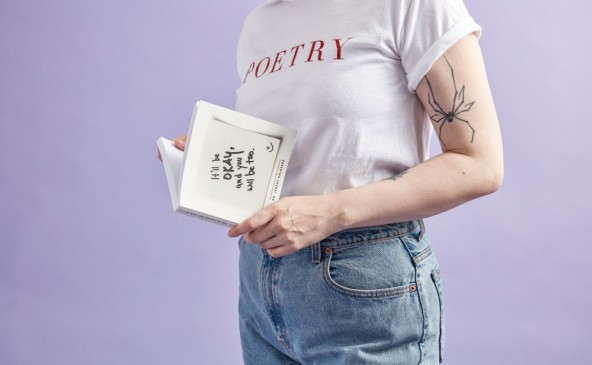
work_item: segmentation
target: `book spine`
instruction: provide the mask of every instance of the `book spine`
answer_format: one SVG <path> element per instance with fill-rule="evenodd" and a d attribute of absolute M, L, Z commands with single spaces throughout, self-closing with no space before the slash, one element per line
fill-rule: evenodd
<path fill-rule="evenodd" d="M 279 200 L 281 192 L 282 185 L 286 167 L 286 163 L 285 159 L 277 159 L 272 176 L 271 183 L 268 189 L 269 190 L 266 204 Z"/>
<path fill-rule="evenodd" d="M 230 228 L 236 225 L 236 223 L 225 220 L 219 218 L 204 214 L 193 212 L 195 211 L 188 210 L 181 208 L 179 208 L 176 212 L 180 213 L 196 218 L 200 219 L 226 227 Z"/>

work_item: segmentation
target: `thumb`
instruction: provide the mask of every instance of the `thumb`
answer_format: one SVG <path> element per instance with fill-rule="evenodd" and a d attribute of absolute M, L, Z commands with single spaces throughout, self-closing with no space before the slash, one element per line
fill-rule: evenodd
<path fill-rule="evenodd" d="M 184 139 L 179 139 L 179 138 L 174 140 L 175 147 L 181 150 L 185 150 L 186 140 Z"/>

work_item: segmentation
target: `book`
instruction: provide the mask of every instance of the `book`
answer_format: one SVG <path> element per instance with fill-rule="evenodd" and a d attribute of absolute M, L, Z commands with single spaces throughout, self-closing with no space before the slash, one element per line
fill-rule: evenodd
<path fill-rule="evenodd" d="M 287 167 L 297 134 L 296 130 L 203 101 L 199 101 L 195 104 L 184 151 L 177 149 L 172 141 L 162 137 L 157 140 L 157 145 L 161 155 L 174 211 L 192 216 L 228 227 L 234 226 L 266 206 L 279 199 Z"/>

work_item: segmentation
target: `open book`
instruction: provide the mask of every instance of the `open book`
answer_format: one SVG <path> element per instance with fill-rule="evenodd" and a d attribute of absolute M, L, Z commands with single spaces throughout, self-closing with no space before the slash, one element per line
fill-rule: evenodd
<path fill-rule="evenodd" d="M 176 148 L 173 142 L 161 137 L 157 142 L 164 166 L 174 211 L 183 213 L 226 226 L 232 226 L 239 223 L 270 203 L 279 199 L 286 170 L 297 132 L 292 129 L 199 100 L 195 105 L 184 152 Z"/>

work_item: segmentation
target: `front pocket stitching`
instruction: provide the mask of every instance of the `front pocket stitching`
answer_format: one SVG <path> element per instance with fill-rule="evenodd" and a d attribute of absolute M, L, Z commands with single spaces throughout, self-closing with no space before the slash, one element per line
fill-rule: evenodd
<path fill-rule="evenodd" d="M 379 289 L 354 289 L 343 286 L 334 281 L 329 273 L 332 253 L 325 262 L 325 269 L 323 272 L 323 276 L 328 285 L 340 292 L 346 294 L 353 296 L 365 298 L 379 298 L 402 295 L 411 292 L 411 287 L 417 284 L 412 283 L 396 287 Z"/>

